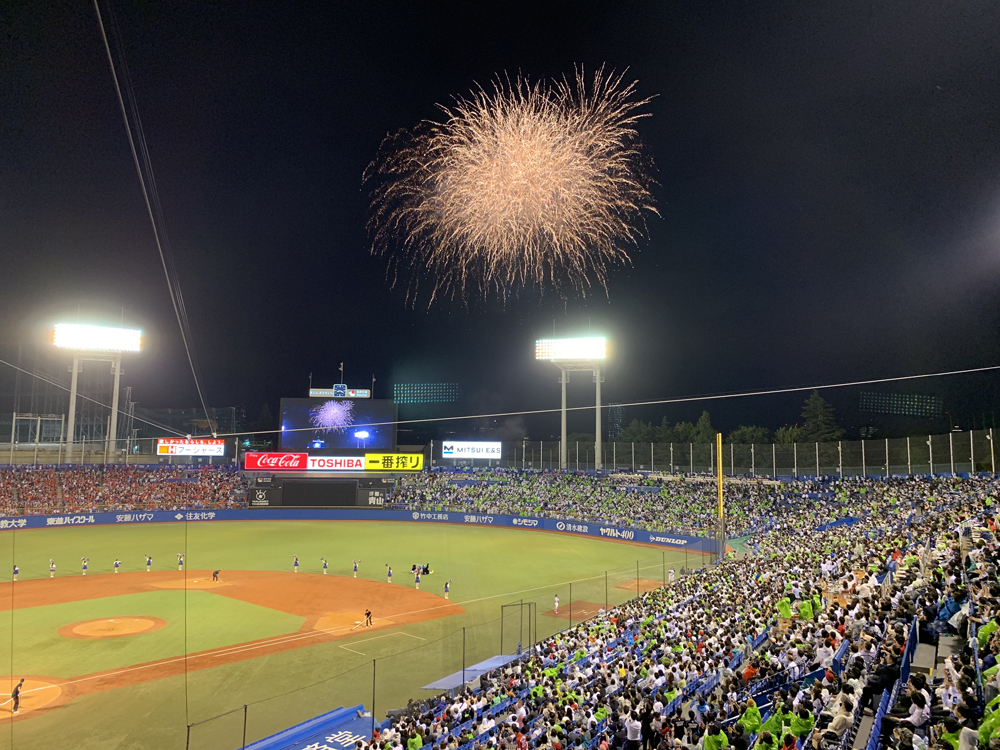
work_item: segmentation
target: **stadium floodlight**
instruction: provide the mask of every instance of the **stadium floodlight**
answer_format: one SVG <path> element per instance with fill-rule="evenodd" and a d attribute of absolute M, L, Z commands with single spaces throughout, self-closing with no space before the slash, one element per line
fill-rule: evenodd
<path fill-rule="evenodd" d="M 54 341 L 56 347 L 77 351 L 116 352 L 138 352 L 141 348 L 141 330 L 88 325 L 60 323 L 55 325 Z"/>
<path fill-rule="evenodd" d="M 106 438 L 106 460 L 109 453 L 113 460 L 117 453 L 117 425 L 122 352 L 139 352 L 141 348 L 141 330 L 81 324 L 59 323 L 54 327 L 54 343 L 57 348 L 71 350 L 73 354 L 67 436 L 66 462 L 71 464 L 73 456 L 77 389 L 81 361 L 89 360 L 110 361 L 114 380 L 109 428 Z"/>
<path fill-rule="evenodd" d="M 560 469 L 567 469 L 567 386 L 570 371 L 593 371 L 596 390 L 595 469 L 602 469 L 601 383 L 603 379 L 600 363 L 607 357 L 607 343 L 605 337 L 580 337 L 575 338 L 535 340 L 535 360 L 550 362 L 559 368 L 562 395 L 561 416 Z"/>
<path fill-rule="evenodd" d="M 536 341 L 536 359 L 553 362 L 568 361 L 583 361 L 602 360 L 606 358 L 606 339 L 602 337 L 585 337 L 581 338 L 557 339 L 544 339 Z"/>

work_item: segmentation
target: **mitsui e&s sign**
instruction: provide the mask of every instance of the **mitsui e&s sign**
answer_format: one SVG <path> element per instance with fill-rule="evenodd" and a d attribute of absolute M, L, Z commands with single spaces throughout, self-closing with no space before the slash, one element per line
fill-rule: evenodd
<path fill-rule="evenodd" d="M 469 441 L 454 441 L 444 440 L 442 444 L 442 458 L 481 459 L 501 459 L 501 442 Z"/>

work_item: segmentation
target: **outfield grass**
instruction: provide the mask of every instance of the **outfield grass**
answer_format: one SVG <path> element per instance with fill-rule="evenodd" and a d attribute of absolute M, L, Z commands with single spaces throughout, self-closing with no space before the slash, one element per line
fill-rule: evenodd
<path fill-rule="evenodd" d="M 137 685 L 80 696 L 56 710 L 0 728 L 0 749 L 45 747 L 183 749 L 186 726 L 248 703 L 248 739 L 256 739 L 336 706 L 362 703 L 371 708 L 374 685 L 377 716 L 422 694 L 420 686 L 453 672 L 474 663 L 500 653 L 501 603 L 536 602 L 538 638 L 567 627 L 568 620 L 545 617 L 558 593 L 564 613 L 572 601 L 617 604 L 635 595 L 636 566 L 641 579 L 662 580 L 667 569 L 685 566 L 685 554 L 589 538 L 516 529 L 403 523 L 282 521 L 46 529 L 0 534 L 0 559 L 19 564 L 22 580 L 48 577 L 48 558 L 56 558 L 58 576 L 79 575 L 79 557 L 91 557 L 89 576 L 111 572 L 114 558 L 121 557 L 123 571 L 144 570 L 143 554 L 153 555 L 155 570 L 176 570 L 176 553 L 185 551 L 190 569 L 291 571 L 292 555 L 300 556 L 300 576 L 321 574 L 320 556 L 330 560 L 331 574 L 351 576 L 351 559 L 362 559 L 359 577 L 383 582 L 386 561 L 394 567 L 394 585 L 413 587 L 410 564 L 429 561 L 435 572 L 424 579 L 420 588 L 440 594 L 445 579 L 453 579 L 451 600 L 465 608 L 465 614 L 314 645 Z M 183 654 L 184 592 L 166 590 L 0 613 L 0 669 L 65 678 Z M 201 591 L 187 592 L 187 648 L 189 652 L 297 631 L 303 618 Z M 157 616 L 169 625 L 148 634 L 99 641 L 69 640 L 56 634 L 60 626 L 84 620 L 127 615 Z M 191 748 L 222 750 L 238 746 L 242 736 L 242 713 L 194 728 Z M 504 651 L 513 652 L 518 637 L 528 638 L 515 609 L 504 623 Z M 704 558 L 692 554 L 686 562 L 697 567 Z"/>

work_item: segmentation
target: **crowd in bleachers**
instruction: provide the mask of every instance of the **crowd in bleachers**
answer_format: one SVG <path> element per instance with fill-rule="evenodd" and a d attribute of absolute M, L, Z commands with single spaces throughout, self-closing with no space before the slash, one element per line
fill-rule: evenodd
<path fill-rule="evenodd" d="M 392 498 L 391 507 L 563 518 L 664 532 L 700 534 L 716 529 L 718 499 L 715 481 L 703 476 L 610 475 L 604 476 L 582 473 L 498 470 L 427 473 L 403 478 Z M 774 526 L 810 528 L 856 514 L 875 513 L 887 508 L 920 506 L 927 498 L 977 494 L 986 480 L 951 477 L 882 479 L 850 477 L 839 479 L 777 481 L 765 478 L 726 479 L 723 487 L 729 537 L 739 537 Z"/>
<path fill-rule="evenodd" d="M 996 698 L 1000 588 L 995 573 L 1000 557 L 990 513 L 999 485 L 991 479 L 861 480 L 759 487 L 747 496 L 746 510 L 770 518 L 750 541 L 756 554 L 701 569 L 533 646 L 524 658 L 483 678 L 481 689 L 412 704 L 382 727 L 371 743 L 382 750 L 429 750 L 514 749 L 687 750 L 845 748 L 858 741 L 872 750 L 885 746 L 898 750 L 971 750 L 978 744 L 1000 748 L 1000 698 Z M 407 500 L 419 503 L 473 503 L 478 507 L 541 513 L 574 511 L 554 490 L 563 486 L 607 511 L 606 503 L 632 503 L 608 489 L 596 490 L 584 478 L 536 477 L 476 486 L 471 500 L 444 477 L 409 485 Z M 918 639 L 933 644 L 948 640 L 959 645 L 955 656 L 928 677 L 909 668 Z M 526 482 L 546 489 L 534 504 L 524 499 Z M 817 529 L 847 515 L 858 522 Z"/>
<path fill-rule="evenodd" d="M 245 508 L 248 480 L 232 467 L 210 467 L 192 468 L 169 466 L 145 468 L 116 466 L 56 469 L 49 467 L 0 467 L 0 515 L 29 515 L 111 511 Z"/>

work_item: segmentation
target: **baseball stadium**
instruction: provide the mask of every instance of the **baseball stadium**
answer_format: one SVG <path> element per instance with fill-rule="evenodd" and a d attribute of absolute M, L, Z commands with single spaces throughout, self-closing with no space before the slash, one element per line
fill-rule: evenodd
<path fill-rule="evenodd" d="M 690 2 L 588 3 L 238 2 L 6 2 L 0 15 L 0 269 L 0 750 L 1000 750 L 1000 551 L 995 417 L 1000 403 L 1000 261 L 1000 2 Z"/>

